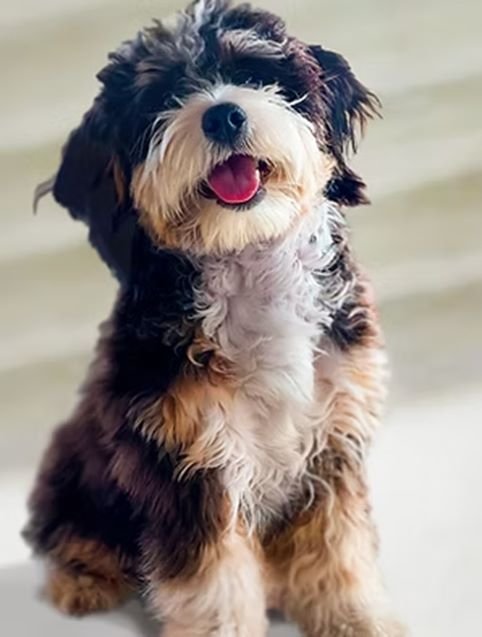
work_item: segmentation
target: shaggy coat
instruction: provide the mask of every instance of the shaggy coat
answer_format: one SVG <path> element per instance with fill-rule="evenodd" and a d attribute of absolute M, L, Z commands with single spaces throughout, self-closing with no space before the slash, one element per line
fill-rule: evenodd
<path fill-rule="evenodd" d="M 355 148 L 357 133 L 376 110 L 378 100 L 356 79 L 342 56 L 288 36 L 281 18 L 245 5 L 234 7 L 221 0 L 195 2 L 168 25 L 157 22 L 115 51 L 98 77 L 103 86 L 93 105 L 66 144 L 58 173 L 37 194 L 52 190 L 56 200 L 88 225 L 90 241 L 119 281 L 119 293 L 111 316 L 102 327 L 96 353 L 74 414 L 56 430 L 43 461 L 30 502 L 30 521 L 25 534 L 35 551 L 47 559 L 49 596 L 62 611 L 77 614 L 114 607 L 134 589 L 145 594 L 169 637 L 253 637 L 265 635 L 267 607 L 278 607 L 310 637 L 402 635 L 402 629 L 388 617 L 376 565 L 377 539 L 370 512 L 365 469 L 366 453 L 379 419 L 384 391 L 385 357 L 370 287 L 351 255 L 343 207 L 366 203 L 363 181 L 347 165 L 348 148 Z M 227 204 L 209 188 L 215 167 L 230 165 L 233 155 L 256 164 L 257 195 L 241 205 Z M 236 105 L 248 122 L 235 143 L 216 143 L 203 132 L 206 111 L 216 104 Z"/>

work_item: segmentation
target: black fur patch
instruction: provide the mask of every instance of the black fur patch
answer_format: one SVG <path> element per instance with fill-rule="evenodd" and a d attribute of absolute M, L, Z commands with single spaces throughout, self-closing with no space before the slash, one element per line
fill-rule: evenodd
<path fill-rule="evenodd" d="M 25 537 L 37 552 L 45 555 L 71 536 L 87 539 L 99 539 L 111 549 L 121 551 L 125 557 L 134 559 L 138 554 L 138 537 L 145 524 L 144 515 L 110 477 L 107 471 L 112 454 L 108 447 L 102 444 L 102 431 L 92 414 L 80 409 L 70 421 L 57 430 L 39 473 L 35 489 L 30 498 L 30 521 L 24 532 Z"/>
<path fill-rule="evenodd" d="M 138 396 L 158 395 L 167 389 L 171 381 L 178 373 L 186 354 L 186 350 L 193 338 L 194 326 L 190 317 L 193 312 L 193 286 L 197 273 L 190 261 L 180 255 L 166 251 L 158 251 L 146 240 L 144 251 L 140 251 L 131 283 L 121 294 L 113 317 L 112 335 L 106 344 L 111 371 L 109 378 L 109 391 L 116 395 L 126 396 L 131 400 Z"/>
<path fill-rule="evenodd" d="M 81 410 L 70 422 L 59 429 L 46 456 L 30 501 L 30 522 L 23 535 L 38 553 L 46 554 L 71 537 L 99 541 L 129 561 L 133 572 L 140 580 L 149 577 L 165 578 L 188 576 L 196 571 L 205 546 L 216 542 L 225 525 L 222 489 L 218 474 L 214 470 L 198 471 L 180 482 L 176 476 L 177 457 L 166 453 L 153 442 L 136 433 L 125 418 L 121 423 L 112 423 L 106 432 L 107 423 L 93 421 L 89 412 Z"/>
<path fill-rule="evenodd" d="M 224 491 L 217 470 L 198 470 L 180 481 L 176 475 L 178 460 L 175 454 L 168 454 L 161 450 L 155 442 L 149 442 L 130 428 L 124 426 L 115 437 L 116 453 L 120 461 L 116 463 L 116 478 L 129 486 L 129 497 L 138 509 L 142 511 L 145 522 L 139 540 L 144 563 L 144 575 L 149 578 L 164 579 L 192 576 L 199 567 L 203 548 L 216 543 L 225 527 Z"/>
<path fill-rule="evenodd" d="M 114 161 L 118 161 L 119 171 L 124 171 L 120 166 L 120 158 L 99 133 L 94 110 L 86 115 L 81 126 L 73 132 L 64 148 L 62 162 L 53 185 L 53 193 L 56 201 L 69 210 L 73 218 L 82 220 L 89 228 L 89 240 L 122 285 L 127 284 L 141 253 L 145 248 L 145 234 L 138 224 L 137 215 L 133 208 L 128 195 L 124 201 L 120 200 L 116 187 L 114 171 Z M 127 174 L 122 173 L 122 178 L 128 180 Z"/>
<path fill-rule="evenodd" d="M 365 192 L 366 186 L 362 179 L 341 161 L 335 170 L 333 175 L 325 187 L 324 194 L 327 199 L 346 206 L 354 206 L 368 204 L 369 200 Z"/>
<path fill-rule="evenodd" d="M 186 363 L 186 350 L 192 340 L 193 328 L 189 318 L 192 307 L 192 281 L 196 274 L 189 262 L 169 252 L 149 252 L 149 258 L 138 268 L 129 286 L 122 290 L 111 321 L 105 326 L 91 374 L 84 389 L 82 402 L 73 418 L 57 432 L 44 460 L 30 504 L 31 518 L 25 536 L 39 553 L 47 553 L 71 534 L 85 538 L 98 540 L 128 558 L 134 558 L 144 565 L 141 575 L 167 578 L 187 575 L 197 568 L 204 546 L 217 540 L 224 521 L 223 492 L 217 471 L 199 471 L 180 481 L 175 474 L 179 461 L 176 451 L 168 453 L 156 443 L 145 438 L 135 428 L 135 423 L 146 408 L 166 391 Z"/>
<path fill-rule="evenodd" d="M 328 333 L 331 340 L 343 351 L 347 351 L 354 346 L 363 344 L 366 340 L 367 336 L 372 333 L 372 327 L 369 314 L 367 308 L 355 302 L 351 301 L 346 303 L 336 312 L 330 329 Z"/>

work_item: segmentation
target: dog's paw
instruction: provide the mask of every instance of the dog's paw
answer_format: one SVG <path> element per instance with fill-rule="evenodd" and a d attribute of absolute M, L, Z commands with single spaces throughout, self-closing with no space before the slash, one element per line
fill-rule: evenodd
<path fill-rule="evenodd" d="M 322 637 L 408 637 L 407 629 L 399 622 L 392 618 L 369 618 L 365 619 L 360 619 L 355 622 L 342 623 L 334 625 L 327 629 L 322 633 Z"/>
<path fill-rule="evenodd" d="M 115 582 L 88 574 L 75 574 L 57 567 L 50 572 L 46 588 L 46 594 L 53 605 L 65 614 L 81 616 L 92 612 L 109 610 L 117 606 L 124 599 L 125 591 Z"/>
<path fill-rule="evenodd" d="M 350 617 L 339 617 L 323 624 L 323 626 L 316 628 L 315 627 L 305 628 L 304 635 L 307 637 L 408 637 L 408 631 L 402 624 L 395 619 L 390 617 L 373 617 L 369 616 L 363 617 L 357 616 L 356 618 Z"/>

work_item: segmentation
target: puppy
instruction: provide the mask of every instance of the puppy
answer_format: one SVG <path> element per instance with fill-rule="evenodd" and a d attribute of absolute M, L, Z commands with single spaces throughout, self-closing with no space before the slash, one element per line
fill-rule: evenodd
<path fill-rule="evenodd" d="M 57 430 L 44 458 L 30 502 L 30 521 L 25 534 L 37 554 L 44 556 L 48 567 L 47 591 L 55 606 L 68 613 L 81 614 L 118 605 L 131 591 L 141 591 L 163 624 L 166 637 L 261 637 L 267 633 L 266 608 L 277 607 L 309 637 L 403 635 L 403 629 L 389 616 L 376 564 L 377 538 L 370 511 L 365 465 L 367 452 L 379 419 L 384 394 L 385 354 L 369 285 L 352 258 L 343 207 L 367 203 L 362 179 L 347 165 L 347 154 L 379 103 L 358 80 L 340 55 L 289 36 L 280 17 L 242 5 L 233 7 L 225 0 L 199 0 L 168 24 L 157 22 L 120 47 L 97 77 L 103 86 L 89 111 L 67 142 L 57 175 L 38 195 L 52 189 L 55 199 L 89 227 L 91 242 L 121 283 L 113 314 L 102 327 L 96 354 L 74 414 Z"/>

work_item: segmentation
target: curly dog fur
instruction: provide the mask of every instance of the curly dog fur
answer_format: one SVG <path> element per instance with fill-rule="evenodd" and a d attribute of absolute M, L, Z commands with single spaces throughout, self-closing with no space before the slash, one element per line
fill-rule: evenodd
<path fill-rule="evenodd" d="M 282 20 L 273 14 L 220 0 L 198 0 L 168 24 L 157 22 L 120 46 L 98 76 L 102 86 L 96 100 L 66 144 L 58 174 L 39 189 L 38 196 L 52 190 L 57 201 L 89 226 L 89 240 L 120 282 L 114 311 L 102 327 L 96 354 L 74 414 L 58 428 L 44 458 L 30 502 L 31 519 L 25 534 L 35 551 L 47 559 L 49 597 L 63 611 L 77 614 L 114 607 L 135 589 L 145 594 L 169 637 L 252 637 L 266 635 L 266 608 L 277 607 L 297 623 L 308 637 L 403 635 L 403 629 L 390 618 L 376 563 L 377 537 L 371 515 L 365 467 L 367 451 L 379 421 L 384 394 L 385 354 L 370 286 L 352 256 L 344 209 L 367 202 L 362 179 L 348 166 L 347 154 L 379 103 L 355 77 L 344 58 L 319 46 L 310 46 L 289 35 Z"/>

